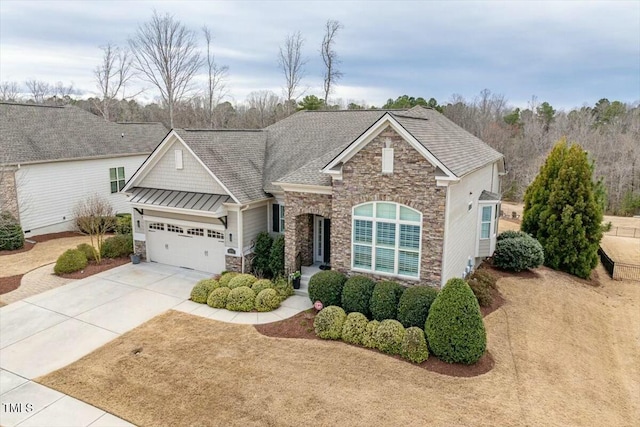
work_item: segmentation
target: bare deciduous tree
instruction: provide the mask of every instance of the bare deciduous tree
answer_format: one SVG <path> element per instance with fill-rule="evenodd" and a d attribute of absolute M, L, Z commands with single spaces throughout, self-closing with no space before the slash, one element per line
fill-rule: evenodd
<path fill-rule="evenodd" d="M 33 101 L 38 104 L 43 104 L 47 98 L 53 94 L 53 89 L 49 83 L 35 79 L 31 79 L 24 82 L 31 95 Z"/>
<path fill-rule="evenodd" d="M 281 104 L 281 100 L 274 92 L 267 90 L 251 92 L 247 97 L 247 102 L 249 109 L 245 114 L 248 127 L 255 128 L 263 128 L 276 122 L 278 117 L 278 108 Z"/>
<path fill-rule="evenodd" d="M 105 199 L 97 194 L 95 194 L 90 197 L 77 203 L 74 209 L 74 219 L 79 231 L 89 235 L 91 244 L 95 255 L 96 263 L 101 263 L 101 251 L 106 233 L 113 228 L 112 218 L 114 214 L 112 205 Z"/>
<path fill-rule="evenodd" d="M 334 84 L 344 75 L 338 69 L 337 67 L 340 62 L 338 58 L 337 54 L 333 48 L 335 42 L 335 38 L 339 30 L 343 28 L 339 21 L 328 19 L 325 25 L 325 32 L 322 43 L 320 52 L 325 68 L 323 78 L 324 100 L 326 105 L 328 105 L 328 99 Z"/>
<path fill-rule="evenodd" d="M 19 100 L 20 90 L 18 83 L 14 81 L 12 82 L 6 81 L 2 81 L 4 82 L 0 82 L 0 101 L 10 101 L 14 102 Z"/>
<path fill-rule="evenodd" d="M 105 120 L 110 120 L 110 113 L 111 107 L 118 94 L 122 92 L 126 84 L 133 76 L 132 63 L 128 50 L 119 48 L 111 43 L 108 43 L 100 48 L 103 52 L 102 63 L 94 69 L 94 74 L 97 86 L 99 88 L 102 99 L 94 101 L 94 105 L 100 112 Z M 141 93 L 140 91 L 127 97 L 131 98 Z M 125 99 L 124 94 L 122 99 Z"/>
<path fill-rule="evenodd" d="M 207 71 L 207 83 L 205 99 L 206 103 L 205 108 L 208 120 L 209 128 L 213 128 L 214 122 L 214 108 L 228 93 L 226 82 L 228 75 L 229 66 L 220 66 L 215 62 L 215 58 L 211 50 L 212 35 L 208 27 L 204 26 L 202 30 L 204 34 L 207 48 L 205 63 Z"/>
<path fill-rule="evenodd" d="M 139 26 L 135 35 L 129 39 L 129 45 L 134 58 L 133 65 L 135 69 L 139 71 L 142 77 L 158 88 L 159 92 L 169 111 L 169 118 L 170 126 L 174 128 L 174 105 L 182 99 L 191 88 L 191 81 L 202 64 L 201 56 L 197 49 L 197 45 L 194 33 L 169 14 L 161 16 L 155 11 L 150 21 Z"/>
<path fill-rule="evenodd" d="M 304 67 L 307 61 L 302 56 L 302 47 L 304 43 L 301 33 L 298 31 L 286 37 L 284 46 L 281 46 L 279 50 L 278 63 L 285 77 L 286 85 L 284 89 L 286 98 L 287 112 L 291 110 L 292 100 L 294 105 L 298 97 L 302 94 L 297 94 L 300 83 L 305 74 Z"/>

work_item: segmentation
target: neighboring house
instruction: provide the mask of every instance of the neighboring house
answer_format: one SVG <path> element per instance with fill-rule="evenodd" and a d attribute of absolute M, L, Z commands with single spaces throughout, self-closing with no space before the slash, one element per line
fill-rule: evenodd
<path fill-rule="evenodd" d="M 58 107 L 30 104 L 0 103 L 0 210 L 10 211 L 20 222 L 26 237 L 74 229 L 73 215 L 76 204 L 94 194 L 98 194 L 110 202 L 116 212 L 130 212 L 125 195 L 119 193 L 126 181 L 138 168 L 167 133 L 167 129 L 160 123 L 134 123 L 130 124 L 112 123 L 79 108 L 71 106 Z"/>
<path fill-rule="evenodd" d="M 263 130 L 172 130 L 129 181 L 123 191 L 129 194 L 134 213 L 135 248 L 149 260 L 217 273 L 223 270 L 247 270 L 246 262 L 259 232 L 284 233 L 286 266 L 289 271 L 316 263 L 330 263 L 332 268 L 350 274 L 364 274 L 379 278 L 389 278 L 408 284 L 442 285 L 448 278 L 464 276 L 483 258 L 492 254 L 495 243 L 500 199 L 500 178 L 505 172 L 503 156 L 434 110 L 416 107 L 409 110 L 301 111 Z"/>

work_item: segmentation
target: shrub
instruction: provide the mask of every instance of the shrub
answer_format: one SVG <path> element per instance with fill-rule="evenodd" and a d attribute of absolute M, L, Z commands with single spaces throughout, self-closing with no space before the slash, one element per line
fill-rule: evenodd
<path fill-rule="evenodd" d="M 271 249 L 269 257 L 269 268 L 273 277 L 276 277 L 284 275 L 284 271 L 285 265 L 284 258 L 285 244 L 284 237 L 285 236 L 281 235 L 274 239 Z"/>
<path fill-rule="evenodd" d="M 288 280 L 283 277 L 274 280 L 273 287 L 277 292 L 281 300 L 282 301 L 291 296 L 295 294 L 295 291 L 292 284 Z"/>
<path fill-rule="evenodd" d="M 430 308 L 438 293 L 437 289 L 427 286 L 415 286 L 406 289 L 399 300 L 397 318 L 404 327 L 423 327 L 428 315 Z"/>
<path fill-rule="evenodd" d="M 273 289 L 267 288 L 269 289 L 264 289 L 258 293 L 255 299 L 255 307 L 258 312 L 263 312 L 272 311 L 279 307 L 281 302 L 280 298 L 277 292 Z"/>
<path fill-rule="evenodd" d="M 319 272 L 313 275 L 309 281 L 308 291 L 311 302 L 321 301 L 324 307 L 332 306 L 339 306 L 341 303 L 342 292 L 344 284 L 347 279 L 345 275 L 335 270 L 328 270 Z"/>
<path fill-rule="evenodd" d="M 219 287 L 212 290 L 209 295 L 206 302 L 210 307 L 217 308 L 226 308 L 228 294 L 230 293 L 230 289 L 227 287 Z"/>
<path fill-rule="evenodd" d="M 203 304 L 207 302 L 208 297 L 213 290 L 219 287 L 219 283 L 213 279 L 202 279 L 194 286 L 192 290 L 190 299 L 195 302 Z"/>
<path fill-rule="evenodd" d="M 540 266 L 544 261 L 544 252 L 540 243 L 532 237 L 528 236 L 526 237 L 504 238 L 496 243 L 496 247 L 493 256 L 493 264 L 502 269 L 516 272 Z"/>
<path fill-rule="evenodd" d="M 497 277 L 489 271 L 485 269 L 477 269 L 471 274 L 470 278 L 475 279 L 485 284 L 488 288 L 496 289 Z"/>
<path fill-rule="evenodd" d="M 233 272 L 224 272 L 221 276 L 219 280 L 220 286 L 223 287 L 229 287 L 229 282 L 235 277 L 241 273 Z"/>
<path fill-rule="evenodd" d="M 433 302 L 425 326 L 425 331 L 429 346 L 433 354 L 442 360 L 451 363 L 457 363 L 472 364 L 478 361 L 486 349 L 486 333 L 478 303 L 469 286 L 463 279 L 455 278 L 449 280 Z"/>
<path fill-rule="evenodd" d="M 405 335 L 405 329 L 401 323 L 393 319 L 386 319 L 381 322 L 374 335 L 374 340 L 378 349 L 384 353 L 393 354 L 400 354 L 400 353 Z"/>
<path fill-rule="evenodd" d="M 117 235 L 107 238 L 103 243 L 101 250 L 102 257 L 111 258 L 117 258 L 129 255 L 129 254 L 133 253 L 133 240 L 132 235 Z"/>
<path fill-rule="evenodd" d="M 257 294 L 259 294 L 262 290 L 267 289 L 272 289 L 274 286 L 272 281 L 268 279 L 262 279 L 255 281 L 251 286 L 252 290 Z"/>
<path fill-rule="evenodd" d="M 252 263 L 252 270 L 255 275 L 261 277 L 271 277 L 271 271 L 269 265 L 270 254 L 273 243 L 272 237 L 266 232 L 260 232 L 257 237 L 254 252 L 254 257 Z"/>
<path fill-rule="evenodd" d="M 406 333 L 401 346 L 401 356 L 410 361 L 418 364 L 428 359 L 429 354 L 424 332 L 423 330 L 417 327 L 411 327 L 406 329 Z"/>
<path fill-rule="evenodd" d="M 229 281 L 228 286 L 231 289 L 242 287 L 247 287 L 251 288 L 252 285 L 257 281 L 256 277 L 250 274 L 237 274 Z"/>
<path fill-rule="evenodd" d="M 404 287 L 395 282 L 389 281 L 382 281 L 375 285 L 370 303 L 370 312 L 373 319 L 381 321 L 387 319 L 393 319 L 397 318 L 397 307 L 401 296 L 404 291 Z"/>
<path fill-rule="evenodd" d="M 127 213 L 120 213 L 116 215 L 115 233 L 125 235 L 132 234 L 132 219 L 131 214 Z"/>
<path fill-rule="evenodd" d="M 346 281 L 343 286 L 341 299 L 343 308 L 347 313 L 354 312 L 359 312 L 368 317 L 370 316 L 370 309 L 369 309 L 371 297 L 376 283 L 370 278 L 362 276 L 353 276 Z"/>
<path fill-rule="evenodd" d="M 0 250 L 14 250 L 22 248 L 24 245 L 24 234 L 20 224 L 15 217 L 8 212 L 2 212 L 0 215 Z"/>
<path fill-rule="evenodd" d="M 244 286 L 231 289 L 227 296 L 227 302 L 226 309 L 232 311 L 238 311 L 247 312 L 253 310 L 255 305 L 255 301 L 256 295 L 249 287 Z"/>
<path fill-rule="evenodd" d="M 496 241 L 499 241 L 505 239 L 512 238 L 525 237 L 529 237 L 531 236 L 522 231 L 516 230 L 508 230 L 501 233 L 497 236 Z"/>
<path fill-rule="evenodd" d="M 353 312 L 348 314 L 342 328 L 342 340 L 348 343 L 361 345 L 365 331 L 369 322 L 364 314 L 356 312 Z"/>
<path fill-rule="evenodd" d="M 54 271 L 57 275 L 70 273 L 84 269 L 87 265 L 88 261 L 84 253 L 77 249 L 70 249 L 66 251 L 58 258 L 54 267 Z"/>
<path fill-rule="evenodd" d="M 89 244 L 85 243 L 84 243 L 77 245 L 77 249 L 84 253 L 87 258 L 87 260 L 91 261 L 95 261 L 96 257 L 96 252 L 93 246 Z"/>
<path fill-rule="evenodd" d="M 375 334 L 381 322 L 375 320 L 368 322 L 368 323 L 362 337 L 362 345 L 368 348 L 376 348 Z"/>
<path fill-rule="evenodd" d="M 493 301 L 493 297 L 491 293 L 491 289 L 496 289 L 496 277 L 488 271 L 483 269 L 477 270 L 469 277 L 467 281 L 478 301 L 481 307 L 490 307 Z"/>
<path fill-rule="evenodd" d="M 344 322 L 345 322 L 347 315 L 341 307 L 335 306 L 327 306 L 317 314 L 314 320 L 314 329 L 317 336 L 324 339 L 340 339 Z"/>

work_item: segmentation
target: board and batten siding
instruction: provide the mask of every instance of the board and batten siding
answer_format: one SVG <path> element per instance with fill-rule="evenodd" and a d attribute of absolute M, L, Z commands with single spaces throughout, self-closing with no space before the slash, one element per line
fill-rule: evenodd
<path fill-rule="evenodd" d="M 463 276 L 470 257 L 475 265 L 476 260 L 475 255 L 478 236 L 479 207 L 478 200 L 483 190 L 499 193 L 499 185 L 498 168 L 490 164 L 464 177 L 456 184 L 451 184 L 449 188 L 447 206 L 447 224 L 445 232 L 444 270 L 442 277 L 442 286 L 450 278 Z M 471 210 L 467 209 L 472 201 Z"/>
<path fill-rule="evenodd" d="M 130 212 L 126 196 L 121 193 L 111 193 L 109 168 L 125 167 L 125 178 L 129 179 L 145 160 L 147 155 L 102 159 L 70 161 L 23 165 L 16 172 L 17 192 L 19 204 L 21 225 L 27 237 L 50 233 L 72 230 L 74 225 L 72 220 L 76 204 L 94 194 L 101 196 L 111 203 L 115 213 L 122 212 Z"/>
<path fill-rule="evenodd" d="M 228 194 L 224 189 L 210 174 L 195 157 L 191 155 L 186 146 L 182 142 L 175 140 L 167 149 L 167 150 L 157 162 L 136 186 L 141 187 L 194 192 L 216 194 Z M 183 165 L 182 169 L 176 169 L 175 150 L 182 150 Z"/>
<path fill-rule="evenodd" d="M 267 226 L 268 210 L 267 212 L 268 205 L 263 205 L 242 212 L 243 216 L 243 247 L 250 247 L 260 232 L 267 231 Z"/>

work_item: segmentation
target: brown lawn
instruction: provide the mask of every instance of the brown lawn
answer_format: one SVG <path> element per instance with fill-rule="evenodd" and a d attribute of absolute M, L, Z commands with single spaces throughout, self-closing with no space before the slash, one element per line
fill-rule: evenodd
<path fill-rule="evenodd" d="M 640 238 L 620 237 L 604 235 L 601 241 L 600 245 L 611 259 L 617 262 L 640 265 Z"/>
<path fill-rule="evenodd" d="M 631 426 L 640 416 L 640 287 L 634 282 L 610 281 L 600 266 L 601 287 L 594 287 L 542 267 L 536 274 L 504 277 L 497 284 L 507 302 L 485 318 L 488 334 L 488 346 L 496 365 L 489 373 L 471 378 L 455 378 L 434 373 L 384 355 L 337 342 L 317 340 L 272 338 L 260 334 L 251 326 L 226 324 L 174 311 L 160 315 L 69 366 L 37 380 L 43 384 L 66 393 L 142 426 L 185 425 L 286 426 L 290 425 L 409 426 L 427 425 L 446 426 L 594 425 Z"/>

